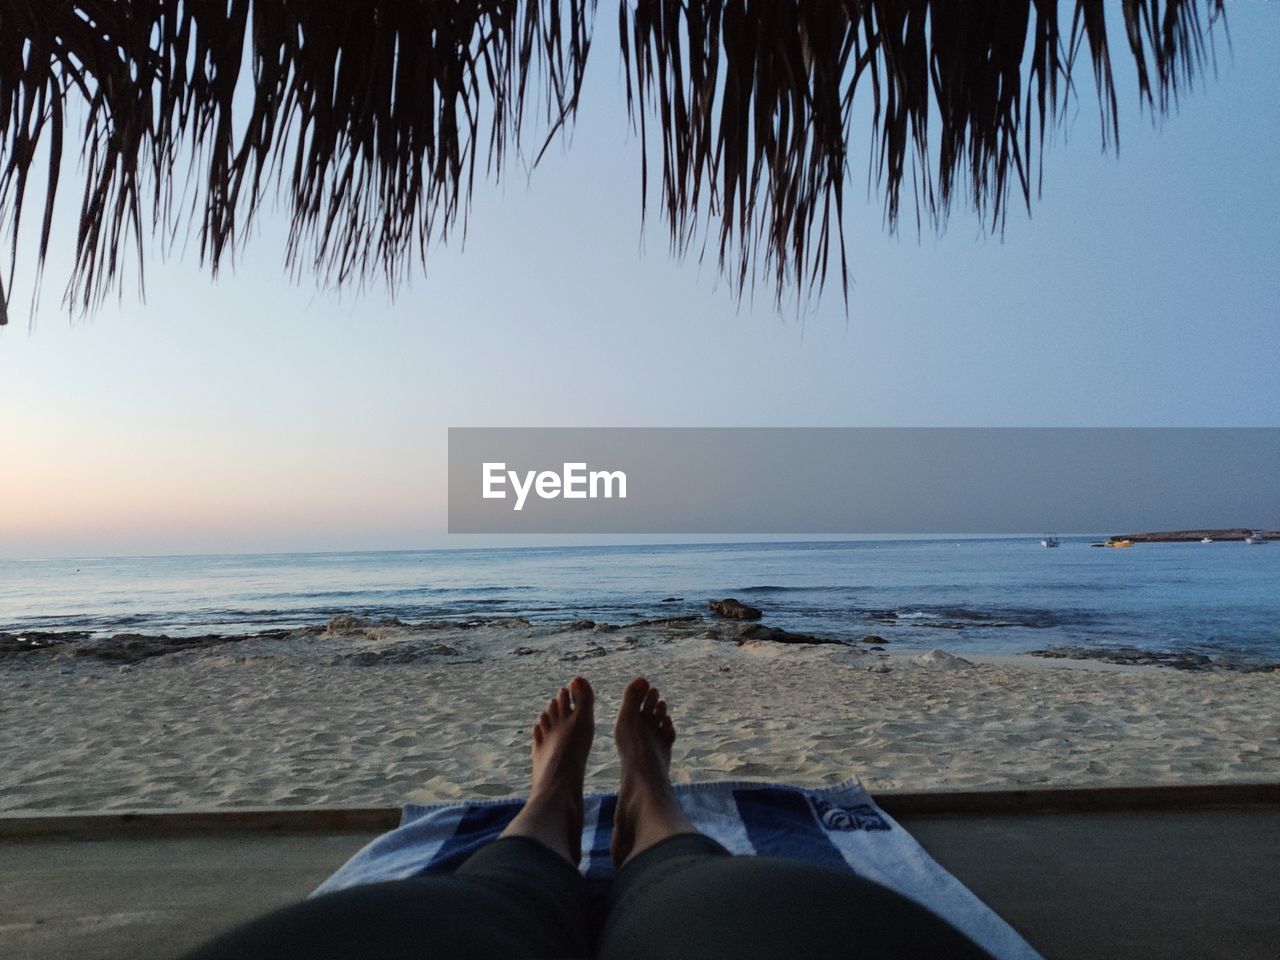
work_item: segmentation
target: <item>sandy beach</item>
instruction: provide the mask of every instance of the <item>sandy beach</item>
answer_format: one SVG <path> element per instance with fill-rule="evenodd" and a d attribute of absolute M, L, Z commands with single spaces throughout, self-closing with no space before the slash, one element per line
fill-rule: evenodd
<path fill-rule="evenodd" d="M 0 668 L 1 811 L 105 810 L 293 804 L 384 805 L 518 794 L 527 788 L 529 726 L 546 698 L 576 673 L 588 677 L 599 691 L 601 725 L 588 769 L 588 790 L 612 790 L 618 774 L 607 725 L 625 681 L 641 673 L 660 683 L 678 723 L 673 772 L 677 780 L 752 779 L 824 784 L 857 775 L 871 790 L 1280 781 L 1280 672 L 1197 671 L 1015 656 L 958 659 L 942 653 L 899 655 L 856 646 L 740 640 L 741 625 L 701 620 L 618 626 L 584 623 L 531 625 L 520 620 L 419 626 L 366 624 L 341 618 L 327 626 L 128 661 L 119 652 L 77 656 L 31 653 L 7 657 Z"/>

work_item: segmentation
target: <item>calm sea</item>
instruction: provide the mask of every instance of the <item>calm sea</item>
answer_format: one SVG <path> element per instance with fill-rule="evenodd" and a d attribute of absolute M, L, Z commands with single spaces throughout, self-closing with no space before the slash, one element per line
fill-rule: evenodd
<path fill-rule="evenodd" d="M 707 599 L 733 596 L 764 609 L 766 624 L 855 640 L 872 633 L 902 647 L 1012 653 L 1049 645 L 1133 646 L 1280 660 L 1280 542 L 1256 548 L 1240 544 L 1140 544 L 1129 550 L 1090 549 L 1087 538 L 1065 538 L 1058 549 L 1043 549 L 1035 539 L 1010 538 L 497 549 L 262 555 L 0 561 L 0 631 L 77 629 L 103 633 L 235 633 L 319 623 L 338 613 L 407 620 L 520 615 L 533 620 L 591 619 L 617 622 L 705 611 Z"/>

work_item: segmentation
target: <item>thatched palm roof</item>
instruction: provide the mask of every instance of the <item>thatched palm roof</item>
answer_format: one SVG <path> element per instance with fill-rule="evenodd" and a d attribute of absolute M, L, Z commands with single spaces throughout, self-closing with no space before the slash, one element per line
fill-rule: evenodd
<path fill-rule="evenodd" d="M 0 271 L 0 323 L 5 322 L 4 283 L 13 274 L 21 216 L 39 216 L 39 263 L 48 252 L 54 203 L 67 186 L 64 159 L 80 157 L 80 219 L 68 296 L 73 307 L 90 308 L 113 285 L 129 254 L 141 258 L 147 243 L 166 245 L 196 226 L 201 257 L 214 273 L 230 260 L 264 199 L 278 194 L 290 214 L 288 263 L 339 285 L 381 274 L 394 286 L 463 216 L 478 173 L 499 177 L 533 110 L 542 115 L 529 152 L 542 148 L 575 115 L 597 11 L 594 0 L 0 0 L 0 226 L 13 246 L 8 271 Z M 957 196 L 999 227 L 1011 195 L 1028 204 L 1036 191 L 1044 132 L 1071 94 L 1079 62 L 1088 62 L 1107 140 L 1118 136 L 1109 39 L 1101 1 L 975 0 L 619 0 L 628 107 L 643 144 L 645 203 L 652 179 L 677 252 L 708 242 L 739 290 L 762 275 L 777 291 L 818 287 L 829 274 L 847 278 L 841 226 L 853 144 L 861 132 L 893 226 L 908 190 L 918 218 L 940 222 Z M 1222 14 L 1223 0 L 1117 0 L 1125 51 L 1136 66 L 1139 92 L 1159 112 L 1205 62 L 1212 23 Z M 870 130 L 855 130 L 857 91 L 870 100 Z M 35 164 L 47 170 L 43 191 L 26 191 Z"/>

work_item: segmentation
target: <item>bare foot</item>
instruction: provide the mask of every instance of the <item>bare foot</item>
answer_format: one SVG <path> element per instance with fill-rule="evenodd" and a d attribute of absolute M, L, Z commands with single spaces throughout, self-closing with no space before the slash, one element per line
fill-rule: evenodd
<path fill-rule="evenodd" d="M 532 784 L 529 800 L 504 831 L 501 836 L 524 836 L 537 840 L 576 866 L 580 860 L 583 819 L 583 792 L 586 764 L 594 734 L 594 693 L 588 681 L 577 676 L 550 701 L 532 731 Z"/>
<path fill-rule="evenodd" d="M 621 763 L 621 777 L 611 845 L 611 857 L 617 868 L 643 850 L 672 835 L 697 832 L 678 805 L 669 777 L 671 750 L 677 732 L 658 690 L 644 678 L 636 678 L 625 688 L 615 730 L 615 740 Z"/>

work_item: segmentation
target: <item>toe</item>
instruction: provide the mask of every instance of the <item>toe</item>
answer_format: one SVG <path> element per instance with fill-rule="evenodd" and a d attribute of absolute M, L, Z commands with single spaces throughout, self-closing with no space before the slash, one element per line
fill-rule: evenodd
<path fill-rule="evenodd" d="M 562 687 L 557 694 L 556 701 L 562 716 L 567 716 L 571 713 L 572 709 L 570 693 L 568 689 Z"/>
<path fill-rule="evenodd" d="M 668 714 L 668 709 L 665 700 L 660 699 L 657 704 L 655 710 L 655 716 L 660 721 L 666 718 Z"/>
<path fill-rule="evenodd" d="M 557 699 L 553 699 L 547 704 L 546 713 L 552 723 L 556 722 L 560 716 L 560 706 Z"/>
<path fill-rule="evenodd" d="M 594 691 L 588 682 L 583 677 L 575 677 L 569 686 L 573 697 L 575 709 L 581 711 L 587 716 L 592 716 L 594 704 Z"/>
<path fill-rule="evenodd" d="M 669 748 L 676 740 L 676 732 L 673 723 L 669 717 L 664 717 L 658 726 L 658 733 Z"/>
<path fill-rule="evenodd" d="M 641 709 L 646 713 L 653 713 L 660 699 L 660 694 L 657 688 L 651 686 L 645 695 Z"/>
<path fill-rule="evenodd" d="M 541 723 L 535 725 L 532 732 L 535 746 L 540 746 L 542 743 L 545 735 Z"/>
<path fill-rule="evenodd" d="M 650 686 L 649 682 L 644 677 L 637 677 L 628 684 L 623 693 L 621 707 L 621 713 L 633 713 L 639 711 Z"/>

